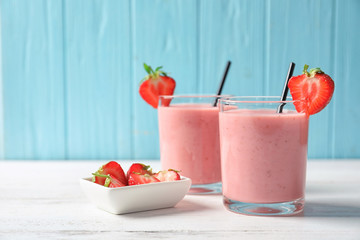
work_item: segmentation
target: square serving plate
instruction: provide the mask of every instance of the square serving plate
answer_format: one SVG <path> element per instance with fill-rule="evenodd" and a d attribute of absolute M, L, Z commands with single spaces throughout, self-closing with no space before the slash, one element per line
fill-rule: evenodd
<path fill-rule="evenodd" d="M 188 191 L 191 185 L 191 180 L 185 177 L 181 177 L 181 180 L 168 182 L 153 183 L 115 188 L 108 188 L 92 182 L 91 177 L 89 178 L 80 178 L 80 184 L 82 189 L 86 195 L 98 208 L 114 214 L 121 214 L 158 209 L 165 208 L 174 207 L 178 202 L 182 200 Z"/>

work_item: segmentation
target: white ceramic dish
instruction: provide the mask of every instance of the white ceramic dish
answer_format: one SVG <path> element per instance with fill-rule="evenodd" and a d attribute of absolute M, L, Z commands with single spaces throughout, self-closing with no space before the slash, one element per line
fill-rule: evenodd
<path fill-rule="evenodd" d="M 181 180 L 169 182 L 161 182 L 115 188 L 108 188 L 92 182 L 90 178 L 80 178 L 80 184 L 87 197 L 99 208 L 114 214 L 122 214 L 150 210 L 173 207 L 181 200 L 182 200 L 189 189 L 191 185 L 191 180 L 185 177 L 181 177 Z"/>

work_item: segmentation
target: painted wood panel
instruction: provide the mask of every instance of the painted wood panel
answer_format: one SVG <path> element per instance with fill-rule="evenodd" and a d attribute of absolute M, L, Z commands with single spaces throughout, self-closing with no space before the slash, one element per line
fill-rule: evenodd
<path fill-rule="evenodd" d="M 4 144 L 5 146 L 4 139 L 4 110 L 3 95 L 2 97 L 3 89 L 3 84 L 2 65 L 2 50 L 1 25 L 1 16 L 0 19 L 0 159 L 4 159 L 5 157 L 5 149 Z M 1 7 L 0 9 L 0 15 L 1 13 Z"/>
<path fill-rule="evenodd" d="M 308 64 L 311 68 L 321 66 L 322 70 L 334 77 L 336 81 L 334 69 L 334 28 L 335 11 L 334 13 L 334 1 L 297 1 L 275 0 L 277 1 L 270 1 L 267 17 L 268 31 L 267 45 L 267 62 L 265 88 L 265 95 L 277 95 L 281 94 L 281 87 L 284 81 L 289 63 L 293 61 L 297 64 L 294 72 L 295 76 L 301 74 L 304 64 Z M 308 151 L 310 156 L 319 158 L 330 157 L 332 147 L 330 139 L 333 137 L 330 129 L 332 125 L 333 102 L 323 111 L 315 115 L 310 118 Z M 335 93 L 334 99 L 338 97 Z M 298 10 L 303 9 L 303 11 Z"/>
<path fill-rule="evenodd" d="M 2 74 L 4 119 L 4 157 L 10 159 L 63 159 L 65 155 L 65 140 L 64 109 L 63 101 L 64 97 L 62 19 L 62 2 L 57 0 L 51 1 L 38 0 L 34 1 L 1 1 Z"/>
<path fill-rule="evenodd" d="M 133 29 L 132 42 L 133 86 L 132 85 L 133 121 L 133 136 L 134 158 L 143 159 L 145 158 L 156 159 L 160 158 L 159 149 L 157 111 L 145 103 L 138 94 L 139 84 L 146 74 L 143 68 L 144 62 L 154 67 L 163 66 L 165 71 L 170 73 L 177 81 L 176 94 L 188 93 L 197 93 L 197 67 L 196 62 L 197 56 L 197 36 L 196 14 L 197 8 L 196 1 L 189 0 L 163 1 L 154 1 L 140 0 L 138 1 L 131 1 L 132 5 L 132 25 Z"/>
<path fill-rule="evenodd" d="M 65 123 L 66 127 L 67 158 L 74 159 L 80 159 L 86 156 L 91 159 L 113 159 L 121 157 L 132 157 L 131 137 L 132 119 L 131 113 L 132 105 L 131 99 L 130 50 L 130 11 L 129 1 L 90 1 L 84 0 L 78 1 L 66 0 L 64 4 L 64 60 L 65 64 L 64 69 L 66 74 L 64 79 L 66 95 L 65 103 L 66 109 Z"/>
<path fill-rule="evenodd" d="M 266 35 L 265 26 L 266 8 L 263 1 L 240 1 L 236 0 L 228 1 L 210 1 L 202 0 L 199 5 L 200 26 L 199 29 L 200 34 L 199 39 L 199 83 L 199 92 L 210 93 L 215 93 L 224 71 L 227 61 L 231 59 L 232 63 L 223 91 L 224 94 L 229 94 L 247 96 L 255 95 L 260 96 L 264 94 L 264 88 L 263 81 L 265 78 L 265 41 Z M 255 11 L 248 11 L 251 9 L 258 9 Z"/>
<path fill-rule="evenodd" d="M 359 25 L 360 21 L 360 17 L 359 13 L 360 7 L 360 1 L 354 0 L 348 1 L 337 1 L 335 7 L 335 34 L 334 39 L 335 43 L 334 48 L 334 72 L 337 79 L 337 87 L 335 91 L 336 97 L 332 105 L 333 111 L 329 118 L 332 123 L 328 130 L 331 134 L 331 153 L 330 157 L 341 157 L 350 156 L 352 157 L 360 155 L 360 143 L 359 139 L 360 133 L 360 105 L 360 83 L 358 73 L 357 74 L 360 64 L 360 29 Z M 316 153 L 319 155 L 322 153 Z"/>
<path fill-rule="evenodd" d="M 357 79 L 356 69 L 360 64 L 359 26 L 360 18 L 360 2 L 356 0 L 304 0 L 298 1 L 276 0 L 269 1 L 255 0 L 120 0 L 49 0 L 0 0 L 0 52 L 2 97 L 0 109 L 0 135 L 0 158 L 12 159 L 159 159 L 159 149 L 157 111 L 145 103 L 138 94 L 139 82 L 145 75 L 143 68 L 144 61 L 154 67 L 162 65 L 177 81 L 176 94 L 215 93 L 228 59 L 232 64 L 223 93 L 239 95 L 280 95 L 289 62 L 296 62 L 295 74 L 300 74 L 305 63 L 313 67 L 318 66 L 335 78 L 336 86 L 334 99 L 324 111 L 310 118 L 309 158 L 355 158 L 360 156 L 359 127 L 360 118 L 358 108 L 360 83 Z"/>

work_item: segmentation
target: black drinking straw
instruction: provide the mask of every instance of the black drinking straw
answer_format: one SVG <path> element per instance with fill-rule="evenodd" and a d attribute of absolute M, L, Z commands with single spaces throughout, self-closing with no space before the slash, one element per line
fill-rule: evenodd
<path fill-rule="evenodd" d="M 223 75 L 223 77 L 218 88 L 216 96 L 217 95 L 221 95 L 224 84 L 229 70 L 231 63 L 231 61 L 228 61 L 227 64 L 225 71 Z M 220 98 L 218 97 L 217 96 L 213 104 L 214 108 L 217 104 L 217 100 Z"/>
<path fill-rule="evenodd" d="M 282 101 L 286 101 L 287 96 L 288 92 L 288 83 L 290 78 L 292 77 L 295 66 L 295 63 L 291 62 L 289 66 L 288 72 L 287 75 L 280 100 Z M 282 113 L 283 108 L 286 103 L 281 103 L 278 107 L 277 109 L 277 113 Z"/>

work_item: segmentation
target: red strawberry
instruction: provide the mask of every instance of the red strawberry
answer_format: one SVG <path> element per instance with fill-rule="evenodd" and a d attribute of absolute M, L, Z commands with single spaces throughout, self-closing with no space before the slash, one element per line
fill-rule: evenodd
<path fill-rule="evenodd" d="M 149 165 L 145 165 L 141 163 L 135 163 L 133 164 L 132 164 L 127 173 L 127 179 L 129 179 L 130 174 L 133 173 L 138 173 L 142 175 L 146 174 L 150 175 L 154 174 L 152 172 L 152 170 Z"/>
<path fill-rule="evenodd" d="M 322 69 L 318 68 L 310 69 L 310 74 L 307 70 L 309 66 L 305 65 L 302 75 L 292 77 L 289 81 L 288 86 L 291 94 L 294 100 L 306 100 L 304 101 L 294 102 L 295 107 L 298 112 L 304 112 L 310 115 L 315 114 L 319 112 L 327 106 L 331 99 L 334 91 L 334 83 L 330 76 L 329 76 L 320 70 Z"/>
<path fill-rule="evenodd" d="M 105 187 L 114 188 L 126 186 L 125 184 L 124 184 L 115 177 L 114 176 L 110 174 L 106 175 L 95 173 L 92 174 L 96 177 L 103 178 L 105 178 L 106 179 L 104 185 Z"/>
<path fill-rule="evenodd" d="M 149 104 L 155 108 L 157 108 L 159 100 L 159 95 L 173 95 L 176 84 L 173 78 L 169 77 L 166 73 L 160 70 L 163 67 L 159 67 L 154 70 L 149 66 L 144 63 L 144 68 L 148 74 L 145 79 L 140 86 L 139 91 L 142 98 Z M 168 106 L 170 103 L 170 99 L 163 103 L 163 105 Z"/>
<path fill-rule="evenodd" d="M 172 169 L 168 169 L 170 170 L 161 171 L 153 175 L 162 182 L 167 181 L 173 181 L 180 180 L 180 176 L 178 172 L 178 171 Z"/>
<path fill-rule="evenodd" d="M 96 174 L 105 175 L 111 174 L 111 175 L 122 183 L 122 184 L 127 185 L 127 179 L 124 172 L 122 168 L 118 163 L 114 161 L 111 161 L 101 167 L 100 168 L 96 173 Z M 93 178 L 93 182 L 103 185 L 105 184 L 106 178 L 104 177 L 94 175 Z"/>
<path fill-rule="evenodd" d="M 151 183 L 156 182 L 160 182 L 157 178 L 151 175 L 147 174 L 142 175 L 137 173 L 131 173 L 129 176 L 128 182 L 129 186 L 132 185 L 137 185 Z"/>

